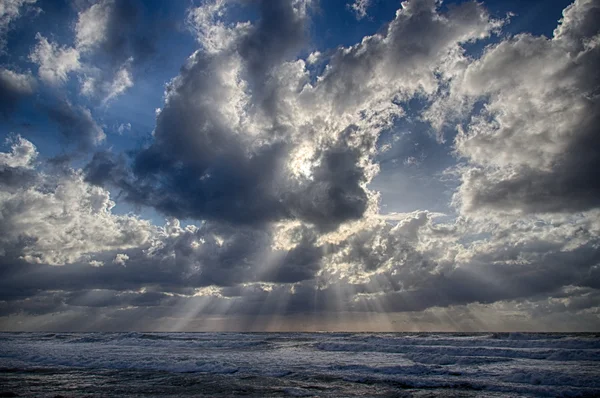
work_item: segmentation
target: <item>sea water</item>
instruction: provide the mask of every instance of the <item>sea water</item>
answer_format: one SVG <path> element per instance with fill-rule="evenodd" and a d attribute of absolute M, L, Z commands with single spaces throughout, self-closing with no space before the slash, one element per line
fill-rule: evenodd
<path fill-rule="evenodd" d="M 197 396 L 267 396 L 346 397 L 360 396 L 411 397 L 600 397 L 600 334 L 553 334 L 499 333 L 477 334 L 454 333 L 132 333 L 0 333 L 0 396 L 70 397 Z"/>

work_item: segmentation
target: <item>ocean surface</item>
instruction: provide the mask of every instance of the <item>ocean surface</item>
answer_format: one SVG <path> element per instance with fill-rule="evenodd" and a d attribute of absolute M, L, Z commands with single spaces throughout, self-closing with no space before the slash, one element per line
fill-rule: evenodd
<path fill-rule="evenodd" d="M 0 333 L 0 396 L 70 397 L 199 396 L 215 397 L 236 396 L 377 397 L 600 397 L 600 334 L 513 334 L 391 333 L 35 333 Z"/>

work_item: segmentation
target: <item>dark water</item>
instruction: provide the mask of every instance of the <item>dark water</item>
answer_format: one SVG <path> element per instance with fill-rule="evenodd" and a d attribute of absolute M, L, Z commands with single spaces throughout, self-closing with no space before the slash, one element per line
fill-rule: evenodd
<path fill-rule="evenodd" d="M 0 333 L 0 395 L 47 397 L 62 396 L 66 397 L 201 396 L 213 397 L 234 396 L 304 396 L 327 397 L 385 396 L 394 397 L 600 397 L 600 334 L 424 334 L 261 333 Z"/>

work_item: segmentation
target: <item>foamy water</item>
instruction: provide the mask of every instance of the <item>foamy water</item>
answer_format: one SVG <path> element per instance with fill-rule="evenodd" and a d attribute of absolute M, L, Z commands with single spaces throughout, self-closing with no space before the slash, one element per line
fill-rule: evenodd
<path fill-rule="evenodd" d="M 271 396 L 502 396 L 600 397 L 600 336 L 592 334 L 436 334 L 252 333 L 1 333 L 0 338 L 0 393 L 11 392 L 23 396 L 165 396 L 228 396 L 232 395 Z"/>

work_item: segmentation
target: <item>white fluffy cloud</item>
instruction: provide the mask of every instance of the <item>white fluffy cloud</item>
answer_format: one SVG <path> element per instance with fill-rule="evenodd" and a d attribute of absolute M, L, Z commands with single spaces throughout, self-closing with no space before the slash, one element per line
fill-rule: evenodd
<path fill-rule="evenodd" d="M 75 27 L 76 41 L 76 46 L 81 49 L 87 50 L 95 47 L 102 43 L 106 39 L 107 31 L 111 9 L 113 5 L 113 1 L 101 1 L 94 4 L 87 9 L 80 12 L 78 16 L 78 20 Z"/>
<path fill-rule="evenodd" d="M 22 167 L 23 168 L 32 168 L 34 160 L 37 158 L 38 154 L 36 147 L 29 141 L 17 135 L 12 141 L 11 152 L 7 153 L 3 152 L 0 153 L 0 166 L 14 168 Z"/>
<path fill-rule="evenodd" d="M 29 262 L 52 264 L 59 265 L 76 261 L 86 254 L 142 246 L 148 241 L 153 232 L 153 227 L 147 222 L 132 216 L 125 215 L 121 216 L 112 214 L 111 210 L 115 204 L 106 190 L 85 183 L 80 172 L 70 170 L 58 175 L 52 175 L 37 171 L 36 181 L 32 184 L 21 181 L 22 186 L 18 189 L 0 192 L 0 216 L 2 223 L 0 235 L 3 251 L 8 247 L 21 247 L 21 257 Z M 37 154 L 35 146 L 25 139 L 18 137 L 15 142 L 10 153 L 2 153 L 0 159 L 2 170 L 24 168 L 32 168 Z"/>
<path fill-rule="evenodd" d="M 30 60 L 38 65 L 38 73 L 41 79 L 45 82 L 52 85 L 64 84 L 67 80 L 69 73 L 80 70 L 82 66 L 80 62 L 80 54 L 76 49 L 58 45 L 59 44 L 48 41 L 48 39 L 38 33 L 36 37 L 38 42 L 30 54 Z"/>
<path fill-rule="evenodd" d="M 132 74 L 130 68 L 130 64 L 129 62 L 122 65 L 121 68 L 116 71 L 112 79 L 107 80 L 97 74 L 94 70 L 90 71 L 90 75 L 85 77 L 81 86 L 81 91 L 83 95 L 94 97 L 101 96 L 105 104 L 123 93 L 134 85 Z"/>
<path fill-rule="evenodd" d="M 367 11 L 368 9 L 371 5 L 372 0 L 356 0 L 352 3 L 348 5 L 349 9 L 353 12 L 358 20 L 365 18 L 367 15 Z"/>
<path fill-rule="evenodd" d="M 597 208 L 600 189 L 594 171 L 600 164 L 598 130 L 600 116 L 598 63 L 600 59 L 600 2 L 593 0 L 580 0 L 565 9 L 563 17 L 552 38 L 522 34 L 487 48 L 481 58 L 472 62 L 452 80 L 449 98 L 455 108 L 479 99 L 485 103 L 483 109 L 460 127 L 455 141 L 456 153 L 468 161 L 468 166 L 462 170 L 462 184 L 456 198 L 464 213 L 486 212 L 491 209 L 505 213 L 520 213 L 569 212 Z"/>
<path fill-rule="evenodd" d="M 129 257 L 127 254 L 119 253 L 118 253 L 114 259 L 113 262 L 115 264 L 125 266 L 127 261 L 128 259 L 129 261 Z"/>

